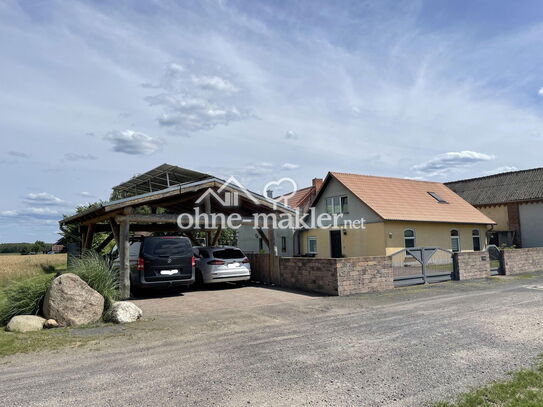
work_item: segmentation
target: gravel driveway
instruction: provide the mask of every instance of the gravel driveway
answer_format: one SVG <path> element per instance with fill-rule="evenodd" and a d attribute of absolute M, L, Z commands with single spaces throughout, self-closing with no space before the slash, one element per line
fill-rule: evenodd
<path fill-rule="evenodd" d="M 283 293 L 278 301 L 269 301 L 270 290 L 251 286 L 252 295 L 267 297 L 264 305 L 252 305 L 246 301 L 238 307 L 182 314 L 182 297 L 169 298 L 177 311 L 154 317 L 126 328 L 122 335 L 85 348 L 29 355 L 19 355 L 0 360 L 0 398 L 5 406 L 171 406 L 210 405 L 233 406 L 247 405 L 270 406 L 285 405 L 421 406 L 504 376 L 508 371 L 529 365 L 543 350 L 543 290 L 526 287 L 543 285 L 543 275 L 528 279 L 496 279 L 466 283 L 454 282 L 396 290 L 385 293 L 340 298 L 295 296 L 291 300 Z"/>

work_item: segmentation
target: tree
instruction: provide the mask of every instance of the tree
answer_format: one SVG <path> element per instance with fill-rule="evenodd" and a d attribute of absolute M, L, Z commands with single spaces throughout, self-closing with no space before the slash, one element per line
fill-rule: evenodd
<path fill-rule="evenodd" d="M 46 250 L 46 246 L 45 242 L 39 240 L 35 242 L 32 247 L 32 251 L 36 253 L 42 253 Z"/>

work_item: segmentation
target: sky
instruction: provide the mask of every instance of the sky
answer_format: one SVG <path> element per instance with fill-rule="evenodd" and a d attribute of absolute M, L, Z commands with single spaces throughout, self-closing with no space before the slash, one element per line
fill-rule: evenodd
<path fill-rule="evenodd" d="M 227 178 L 232 175 L 259 193 L 268 181 L 290 176 L 301 188 L 332 171 L 399 177 L 442 182 L 502 172 L 543 166 L 543 4 L 540 0 L 519 2 L 487 0 L 369 1 L 199 1 L 26 1 L 4 0 L 0 2 L 0 166 L 3 190 L 0 206 L 0 242 L 57 240 L 58 220 L 82 203 L 108 199 L 111 187 L 165 162 Z"/>

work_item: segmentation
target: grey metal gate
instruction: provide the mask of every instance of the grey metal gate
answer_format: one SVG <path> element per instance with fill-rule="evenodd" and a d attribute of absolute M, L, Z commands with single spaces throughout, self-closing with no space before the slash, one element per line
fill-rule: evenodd
<path fill-rule="evenodd" d="M 503 274 L 504 269 L 503 264 L 503 253 L 497 246 L 493 245 L 488 245 L 487 250 L 489 256 L 491 275 L 499 275 Z"/>
<path fill-rule="evenodd" d="M 454 268 L 452 255 L 452 251 L 437 247 L 417 247 L 411 248 L 403 249 L 391 255 L 395 286 L 405 286 L 438 282 L 447 281 L 452 279 Z"/>

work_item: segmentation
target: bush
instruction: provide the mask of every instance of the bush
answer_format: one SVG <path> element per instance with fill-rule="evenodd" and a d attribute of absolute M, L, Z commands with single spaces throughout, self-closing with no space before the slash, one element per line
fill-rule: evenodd
<path fill-rule="evenodd" d="M 118 276 L 110 268 L 107 262 L 100 255 L 95 252 L 88 252 L 78 259 L 73 260 L 72 266 L 69 272 L 77 275 L 83 280 L 92 288 L 98 292 L 104 297 L 106 310 L 119 298 L 118 283 Z"/>
<path fill-rule="evenodd" d="M 23 280 L 12 284 L 5 288 L 3 292 L 4 299 L 2 304 L 0 304 L 0 325 L 6 325 L 13 316 L 27 314 L 31 314 L 35 315 L 40 312 L 46 292 L 50 285 L 54 275 L 49 274 L 47 275 L 40 275 Z"/>

